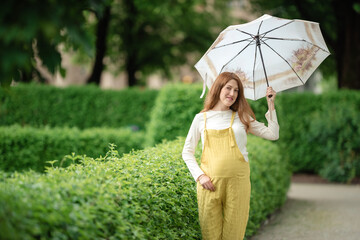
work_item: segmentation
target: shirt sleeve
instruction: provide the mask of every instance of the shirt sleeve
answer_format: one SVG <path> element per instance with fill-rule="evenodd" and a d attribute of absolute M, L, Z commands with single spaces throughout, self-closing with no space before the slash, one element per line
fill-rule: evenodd
<path fill-rule="evenodd" d="M 194 155 L 196 147 L 201 136 L 201 134 L 199 126 L 200 120 L 198 116 L 195 116 L 185 141 L 184 147 L 182 153 L 182 157 L 195 181 L 197 180 L 200 175 L 204 174 L 204 173 L 199 166 Z"/>
<path fill-rule="evenodd" d="M 270 140 L 277 140 L 279 137 L 279 127 L 280 129 L 277 119 L 276 110 L 272 110 L 271 112 L 268 111 L 265 115 L 266 118 L 269 126 L 265 126 L 265 124 L 257 121 L 256 120 L 251 122 L 249 132 L 257 136 Z"/>

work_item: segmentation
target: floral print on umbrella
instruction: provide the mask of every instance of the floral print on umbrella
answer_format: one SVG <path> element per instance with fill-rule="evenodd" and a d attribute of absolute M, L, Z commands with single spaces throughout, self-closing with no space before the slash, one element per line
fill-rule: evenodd
<path fill-rule="evenodd" d="M 253 89 L 253 82 L 249 81 L 248 76 L 247 78 L 246 73 L 239 68 L 240 69 L 233 70 L 234 73 L 238 76 L 239 76 L 240 79 L 244 88 L 249 88 Z"/>
<path fill-rule="evenodd" d="M 309 69 L 313 68 L 312 62 L 316 62 L 316 54 L 319 50 L 319 48 L 315 46 L 310 46 L 312 47 L 301 48 L 294 51 L 293 52 L 292 56 L 289 62 L 290 62 L 292 67 L 298 75 L 299 75 L 303 76 Z"/>

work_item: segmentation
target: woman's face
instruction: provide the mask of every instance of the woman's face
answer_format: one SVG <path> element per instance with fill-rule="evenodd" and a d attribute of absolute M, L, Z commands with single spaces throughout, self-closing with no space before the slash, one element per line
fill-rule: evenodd
<path fill-rule="evenodd" d="M 229 80 L 231 81 L 227 82 L 225 86 L 221 89 L 220 96 L 220 102 L 227 107 L 229 107 L 234 104 L 238 96 L 239 88 L 238 89 L 238 84 L 236 80 Z"/>

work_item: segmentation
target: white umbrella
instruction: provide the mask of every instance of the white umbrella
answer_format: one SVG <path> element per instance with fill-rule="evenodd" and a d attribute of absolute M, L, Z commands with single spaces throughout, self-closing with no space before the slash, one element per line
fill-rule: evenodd
<path fill-rule="evenodd" d="M 207 85 L 209 90 L 218 75 L 223 72 L 235 72 L 240 78 L 244 87 L 244 93 L 246 98 L 254 100 L 264 97 L 266 94 L 266 89 L 269 85 L 277 92 L 305 84 L 307 80 L 324 59 L 330 54 L 322 35 L 318 23 L 301 20 L 292 20 L 279 18 L 268 15 L 263 16 L 251 22 L 244 24 L 230 26 L 221 32 L 215 41 L 195 66 L 204 81 L 204 88 L 201 97 L 203 97 Z"/>

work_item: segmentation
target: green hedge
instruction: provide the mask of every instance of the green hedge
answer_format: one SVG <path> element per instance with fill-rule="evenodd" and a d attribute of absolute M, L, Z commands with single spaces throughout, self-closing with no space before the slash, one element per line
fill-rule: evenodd
<path fill-rule="evenodd" d="M 200 239 L 196 195 L 196 185 L 181 157 L 181 153 L 185 138 L 180 139 L 126 155 L 121 159 L 114 151 L 110 151 L 106 156 L 95 160 L 87 157 L 82 159 L 80 164 L 74 164 L 66 168 L 49 168 L 46 174 L 40 174 L 33 172 L 18 173 L 12 174 L 1 172 L 0 177 L 0 239 L 155 239 Z M 284 203 L 290 179 L 290 174 L 285 164 L 279 157 L 279 152 L 276 145 L 258 138 L 249 137 L 252 191 L 250 217 L 246 236 L 252 235 L 266 216 Z M 198 149 L 197 156 L 201 153 Z"/>
<path fill-rule="evenodd" d="M 294 172 L 302 172 L 319 173 L 328 180 L 344 182 L 353 179 L 355 171 L 360 177 L 360 155 L 359 142 L 360 136 L 359 129 L 360 107 L 360 92 L 356 91 L 342 90 L 343 91 L 331 92 L 318 95 L 310 93 L 292 93 L 282 94 L 279 98 L 278 105 L 280 110 L 278 114 L 279 121 L 281 126 L 279 143 L 285 158 L 291 161 Z M 346 162 L 351 162 L 350 165 Z"/>
<path fill-rule="evenodd" d="M 187 85 L 185 84 L 169 84 L 162 88 L 156 100 L 155 105 L 151 113 L 150 121 L 146 128 L 147 130 L 147 139 L 146 143 L 150 146 L 157 143 L 161 142 L 163 139 L 172 140 L 179 136 L 186 136 L 195 115 L 200 112 L 203 108 L 205 97 L 201 100 L 200 97 L 202 90 L 202 85 L 196 84 Z M 264 116 L 267 110 L 267 105 L 265 99 L 257 101 L 249 101 L 249 102 L 260 121 L 266 118 Z"/>
<path fill-rule="evenodd" d="M 309 172 L 313 173 L 315 168 L 320 168 L 321 166 L 318 161 L 312 161 L 316 157 L 310 149 L 308 137 L 310 122 L 308 116 L 317 111 L 322 107 L 320 101 L 321 95 L 316 95 L 312 93 L 304 92 L 306 93 L 290 93 L 277 96 L 276 105 L 280 127 L 280 134 L 279 143 L 281 147 L 283 156 L 291 162 L 293 172 Z"/>
<path fill-rule="evenodd" d="M 158 92 L 155 90 L 132 88 L 118 91 L 110 90 L 103 90 L 95 86 L 76 86 L 64 88 L 58 88 L 53 86 L 30 84 L 21 84 L 6 91 L 0 88 L 0 126 L 5 126 L 15 124 L 25 125 L 39 127 L 47 125 L 53 127 L 67 126 L 70 127 L 77 127 L 81 129 L 93 127 L 110 127 L 114 128 L 134 125 L 142 130 L 145 124 L 149 119 L 149 115 Z"/>
<path fill-rule="evenodd" d="M 134 132 L 128 129 L 93 128 L 84 130 L 80 130 L 76 128 L 50 128 L 48 127 L 42 128 L 22 127 L 17 125 L 6 127 L 0 127 L 0 169 L 7 171 L 19 171 L 26 170 L 30 168 L 36 171 L 43 172 L 46 165 L 50 166 L 46 161 L 59 160 L 53 165 L 57 166 L 62 163 L 62 166 L 67 166 L 72 162 L 67 159 L 63 159 L 64 155 L 74 152 L 81 154 L 85 154 L 92 157 L 98 156 L 106 151 L 109 143 L 114 143 L 118 146 L 117 150 L 121 153 L 127 153 L 133 149 L 139 149 L 143 147 L 144 136 L 144 132 Z"/>
<path fill-rule="evenodd" d="M 348 182 L 355 176 L 360 176 L 360 153 L 358 141 L 360 137 L 359 131 L 360 103 L 360 91 L 343 90 L 318 95 L 311 93 L 281 93 L 277 95 L 276 106 L 280 129 L 280 138 L 278 142 L 283 156 L 286 160 L 291 162 L 293 172 L 307 172 L 319 174 L 331 181 Z M 173 139 L 177 136 L 186 136 L 194 116 L 203 108 L 203 100 L 199 99 L 202 89 L 201 85 L 189 85 L 171 84 L 161 90 L 151 113 L 151 118 L 147 130 L 147 145 L 158 143 L 163 139 Z M 264 115 L 267 110 L 266 98 L 255 101 L 249 101 L 259 121 L 266 123 Z"/>
<path fill-rule="evenodd" d="M 251 195 L 250 212 L 248 226 L 246 232 L 246 236 L 249 237 L 253 235 L 257 230 L 262 222 L 275 210 L 283 205 L 287 197 L 287 193 L 290 183 L 291 172 L 290 170 L 289 163 L 282 158 L 280 150 L 277 143 L 271 142 L 252 135 L 248 135 L 248 142 L 247 147 L 249 154 L 249 159 L 251 170 Z"/>
<path fill-rule="evenodd" d="M 316 156 L 316 160 L 322 164 L 318 174 L 331 181 L 340 182 L 345 182 L 349 183 L 356 176 L 360 176 L 360 116 L 359 107 L 342 102 L 338 102 L 337 104 L 330 106 L 322 111 L 318 112 L 314 112 L 311 116 L 312 121 L 311 122 L 308 136 L 309 138 L 309 146 L 312 151 L 312 154 Z"/>
<path fill-rule="evenodd" d="M 200 97 L 202 90 L 202 85 L 196 84 L 187 85 L 183 84 L 168 84 L 162 88 L 155 102 L 155 105 L 150 114 L 150 120 L 146 127 L 147 134 L 146 144 L 149 146 L 159 143 L 164 139 L 171 140 L 175 139 L 178 136 L 186 136 L 187 132 L 196 113 L 201 111 L 205 97 L 201 100 Z"/>

